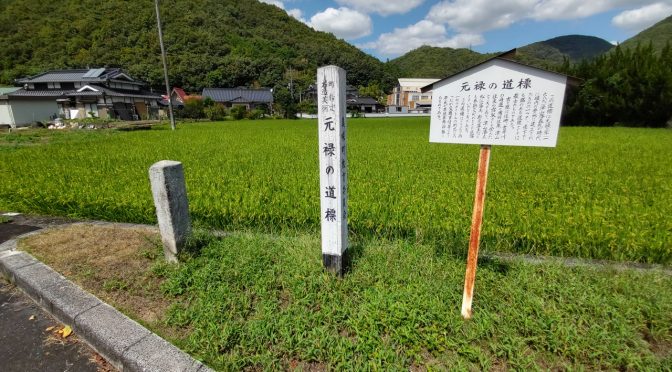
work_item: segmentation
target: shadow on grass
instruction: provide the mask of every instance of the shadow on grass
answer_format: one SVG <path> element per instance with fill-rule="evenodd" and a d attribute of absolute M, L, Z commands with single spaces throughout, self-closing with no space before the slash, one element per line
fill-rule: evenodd
<path fill-rule="evenodd" d="M 478 264 L 479 268 L 484 269 L 503 275 L 507 275 L 511 267 L 511 264 L 507 262 L 503 262 L 497 259 L 489 257 L 479 257 Z"/>
<path fill-rule="evenodd" d="M 364 244 L 360 242 L 354 242 L 347 248 L 346 252 L 343 271 L 342 276 L 344 276 L 353 271 L 358 262 L 364 254 Z"/>
<path fill-rule="evenodd" d="M 466 259 L 467 257 L 469 240 L 468 241 L 468 236 L 461 232 L 454 231 L 452 232 L 445 232 L 437 234 L 425 243 L 433 246 L 434 252 L 437 257 L 448 255 L 461 259 Z"/>
<path fill-rule="evenodd" d="M 191 236 L 187 240 L 183 249 L 180 253 L 181 259 L 195 258 L 200 256 L 202 249 L 215 242 L 222 241 L 225 237 L 224 235 L 215 234 L 205 229 L 199 228 L 193 228 Z"/>

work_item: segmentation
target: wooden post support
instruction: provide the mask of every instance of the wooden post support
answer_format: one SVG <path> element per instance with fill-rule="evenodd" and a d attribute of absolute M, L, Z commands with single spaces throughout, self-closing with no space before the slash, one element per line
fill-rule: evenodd
<path fill-rule="evenodd" d="M 346 71 L 336 66 L 328 66 L 317 69 L 319 154 L 320 190 L 321 208 L 320 212 L 323 264 L 327 270 L 343 275 L 347 268 L 348 264 L 347 183 L 346 128 L 345 116 L 346 112 L 345 92 L 346 86 Z"/>
<path fill-rule="evenodd" d="M 491 145 L 481 145 L 476 185 L 474 205 L 467 262 L 461 313 L 464 319 L 470 319 L 472 314 L 472 304 L 476 271 L 481 230 L 485 198 L 490 155 L 491 149 Z"/>

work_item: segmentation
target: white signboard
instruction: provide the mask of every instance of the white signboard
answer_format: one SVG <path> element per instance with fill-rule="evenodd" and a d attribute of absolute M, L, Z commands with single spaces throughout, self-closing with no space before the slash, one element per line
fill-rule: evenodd
<path fill-rule="evenodd" d="M 497 145 L 555 147 L 556 143 L 565 92 L 566 76 L 545 71 L 501 59 L 495 59 L 434 84 L 433 89 L 430 131 L 430 142 Z"/>
<path fill-rule="evenodd" d="M 319 160 L 321 207 L 321 228 L 323 260 L 328 267 L 341 271 L 342 267 L 341 257 L 347 248 L 348 244 L 347 209 L 347 169 L 346 146 L 346 125 L 345 121 L 346 109 L 345 91 L 346 83 L 346 74 L 344 70 L 336 66 L 328 66 L 317 69 L 319 152 Z"/>

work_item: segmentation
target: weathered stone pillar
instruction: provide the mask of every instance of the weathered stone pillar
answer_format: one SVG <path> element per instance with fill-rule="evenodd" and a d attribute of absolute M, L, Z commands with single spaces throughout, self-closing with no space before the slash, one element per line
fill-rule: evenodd
<path fill-rule="evenodd" d="M 347 220 L 348 212 L 347 206 L 348 185 L 347 181 L 346 114 L 346 71 L 336 66 L 327 66 L 317 69 L 318 97 L 318 123 L 321 211 L 321 228 L 323 263 L 326 269 L 337 273 L 342 276 L 348 268 L 348 224 Z"/>
<path fill-rule="evenodd" d="M 180 162 L 167 160 L 163 160 L 152 165 L 149 170 L 150 182 L 163 244 L 165 257 L 168 262 L 177 262 L 177 255 L 182 249 L 191 232 L 191 226 L 183 168 Z"/>

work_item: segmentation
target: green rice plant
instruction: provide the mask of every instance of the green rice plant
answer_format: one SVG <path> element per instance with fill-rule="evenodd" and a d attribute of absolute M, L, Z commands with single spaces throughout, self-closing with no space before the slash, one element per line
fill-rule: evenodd
<path fill-rule="evenodd" d="M 166 158 L 184 163 L 192 219 L 201 225 L 228 230 L 247 228 L 269 232 L 292 230 L 319 232 L 318 129 L 315 120 L 264 120 L 183 125 L 175 133 L 164 128 L 138 132 L 94 131 L 41 131 L 25 134 L 0 135 L 0 209 L 127 222 L 156 223 L 147 172 L 152 163 Z M 482 250 L 670 264 L 672 260 L 672 170 L 668 163 L 672 155 L 672 131 L 659 129 L 561 127 L 557 148 L 493 147 L 482 237 Z M 428 143 L 429 118 L 379 119 L 348 119 L 349 195 L 349 228 L 354 239 L 369 237 L 406 238 L 433 245 L 438 253 L 464 254 L 467 246 L 479 146 Z"/>

